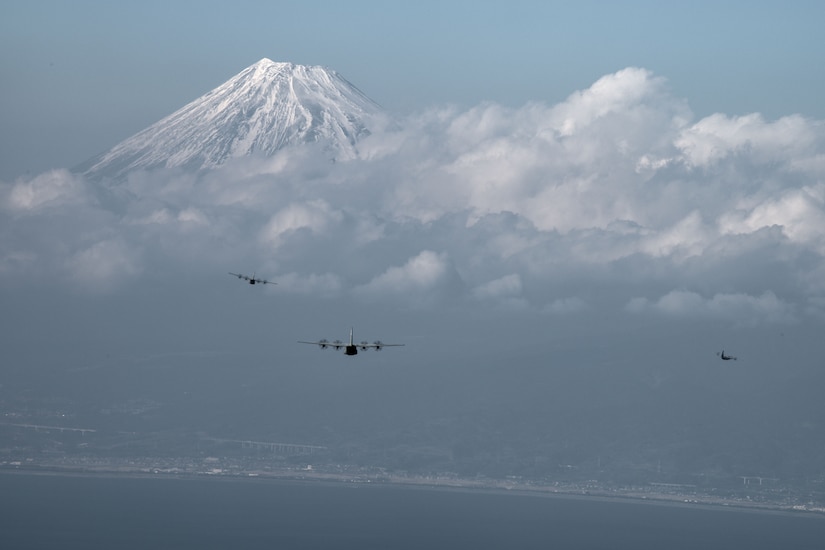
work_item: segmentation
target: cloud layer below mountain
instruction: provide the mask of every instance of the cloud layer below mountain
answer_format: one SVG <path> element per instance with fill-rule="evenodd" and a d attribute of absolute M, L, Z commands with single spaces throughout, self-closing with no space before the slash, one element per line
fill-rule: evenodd
<path fill-rule="evenodd" d="M 173 170 L 135 173 L 120 186 L 102 187 L 62 169 L 0 186 L 0 280 L 10 286 L 46 281 L 88 293 L 123 293 L 135 282 L 163 272 L 185 277 L 211 271 L 253 270 L 280 283 L 272 292 L 328 298 L 348 297 L 415 308 L 478 307 L 569 317 L 608 310 L 632 316 L 721 320 L 735 324 L 786 324 L 823 316 L 825 307 L 825 124 L 793 114 L 770 122 L 757 113 L 741 116 L 718 114 L 695 121 L 687 102 L 670 94 L 666 80 L 643 69 L 629 68 L 606 76 L 554 106 L 536 102 L 512 109 L 488 102 L 467 110 L 439 106 L 387 125 L 360 142 L 358 159 L 330 163 L 319 146 L 287 148 L 271 158 L 248 157 L 196 175 Z"/>

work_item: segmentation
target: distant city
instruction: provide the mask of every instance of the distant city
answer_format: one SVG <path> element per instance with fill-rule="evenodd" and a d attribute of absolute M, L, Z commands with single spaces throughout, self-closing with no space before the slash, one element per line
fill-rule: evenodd
<path fill-rule="evenodd" d="M 672 502 L 792 510 L 825 514 L 825 475 L 783 479 L 742 472 L 739 476 L 715 471 L 676 472 L 658 462 L 638 463 L 603 460 L 600 456 L 574 463 L 556 463 L 548 457 L 533 456 L 509 447 L 497 453 L 463 453 L 423 441 L 416 445 L 379 449 L 355 442 L 325 446 L 307 442 L 289 442 L 215 437 L 203 431 L 179 431 L 141 432 L 72 425 L 65 420 L 72 412 L 38 411 L 14 411 L 5 409 L 0 427 L 0 472 L 102 475 L 178 476 L 212 476 L 347 483 L 385 483 L 486 490 L 528 491 L 538 493 L 659 500 Z M 139 414 L 145 410 L 135 404 L 124 404 L 122 409 Z"/>

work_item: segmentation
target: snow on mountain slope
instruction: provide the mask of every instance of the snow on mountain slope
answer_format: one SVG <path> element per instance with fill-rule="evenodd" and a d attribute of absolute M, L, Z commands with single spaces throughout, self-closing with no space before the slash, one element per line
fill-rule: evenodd
<path fill-rule="evenodd" d="M 323 141 L 336 158 L 354 158 L 357 154 L 356 144 L 359 137 L 369 133 L 369 119 L 381 112 L 381 108 L 336 72 L 319 66 L 305 66 L 262 59 L 223 84 L 170 115 L 101 154 L 76 167 L 75 171 L 92 178 L 119 178 L 131 171 L 167 167 L 180 167 L 188 169 L 212 168 L 238 157 L 255 154 L 268 156 L 288 145 Z"/>

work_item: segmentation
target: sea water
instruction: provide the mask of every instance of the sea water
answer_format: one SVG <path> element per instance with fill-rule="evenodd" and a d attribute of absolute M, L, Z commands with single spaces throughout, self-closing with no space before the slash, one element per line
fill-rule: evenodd
<path fill-rule="evenodd" d="M 548 496 L 491 491 L 418 488 L 390 485 L 273 481 L 264 479 L 85 476 L 14 474 L 0 474 L 0 548 L 5 549 L 193 549 L 432 549 L 436 548 L 509 549 L 740 549 L 825 549 L 825 516 L 724 507 L 681 505 L 590 497 Z"/>

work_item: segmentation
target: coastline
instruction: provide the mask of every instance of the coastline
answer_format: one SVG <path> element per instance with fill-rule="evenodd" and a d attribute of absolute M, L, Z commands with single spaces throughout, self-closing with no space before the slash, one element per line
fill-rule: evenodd
<path fill-rule="evenodd" d="M 543 485 L 510 480 L 450 478 L 428 476 L 376 475 L 355 475 L 346 473 L 286 468 L 265 471 L 229 472 L 211 470 L 191 471 L 174 468 L 170 469 L 105 465 L 79 467 L 51 464 L 0 464 L 0 475 L 23 475 L 170 480 L 211 480 L 222 482 L 312 484 L 333 484 L 344 487 L 359 488 L 393 488 L 414 490 L 447 491 L 543 498 L 552 498 L 641 504 L 762 513 L 804 515 L 825 520 L 825 508 L 814 506 L 804 506 L 762 501 L 751 502 L 717 496 L 692 493 L 642 491 L 624 488 L 582 488 L 576 485 L 566 486 Z"/>

